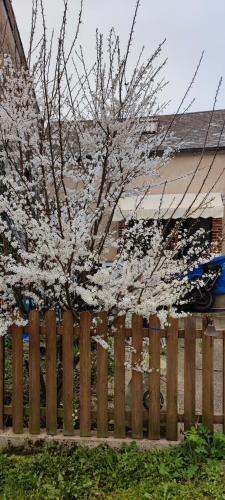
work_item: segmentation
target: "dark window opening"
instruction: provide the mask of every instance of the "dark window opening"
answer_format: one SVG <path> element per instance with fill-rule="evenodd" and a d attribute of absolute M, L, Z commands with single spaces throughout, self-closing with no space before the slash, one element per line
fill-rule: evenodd
<path fill-rule="evenodd" d="M 191 246 L 192 242 L 188 243 L 189 238 L 196 234 L 196 232 L 202 229 L 205 230 L 203 234 L 199 235 L 199 245 L 204 246 L 208 246 L 212 241 L 212 218 L 198 218 L 196 219 L 180 219 L 158 220 L 159 224 L 163 227 L 163 231 L 164 241 L 168 244 L 168 249 L 172 249 L 176 244 L 178 234 L 184 232 L 187 238 L 187 243 L 181 254 L 185 255 Z M 151 244 L 151 239 L 148 233 L 146 236 L 143 230 L 143 234 L 135 236 L 135 234 L 132 235 L 133 244 L 130 248 L 131 252 L 135 245 L 140 247 L 144 256 Z M 119 222 L 118 235 L 121 238 L 125 229 L 125 225 L 124 221 Z M 143 220 L 143 228 L 149 228 L 153 223 L 153 219 Z M 129 221 L 129 226 L 132 227 L 139 221 L 133 220 Z"/>

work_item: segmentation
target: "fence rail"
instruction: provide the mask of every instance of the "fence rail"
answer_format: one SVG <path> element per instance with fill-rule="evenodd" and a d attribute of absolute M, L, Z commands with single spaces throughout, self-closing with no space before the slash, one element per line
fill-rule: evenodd
<path fill-rule="evenodd" d="M 143 321 L 141 317 L 133 315 L 131 328 L 125 328 L 125 317 L 118 317 L 114 322 L 113 326 L 109 326 L 107 314 L 103 312 L 96 315 L 93 324 L 91 312 L 81 312 L 79 327 L 74 326 L 73 314 L 69 310 L 64 313 L 62 323 L 58 325 L 54 311 L 48 311 L 41 321 L 39 311 L 31 311 L 29 319 L 29 326 L 25 328 L 14 326 L 5 338 L 0 338 L 0 433 L 4 432 L 7 425 L 12 425 L 14 434 L 21 434 L 28 426 L 30 434 L 39 434 L 41 429 L 45 427 L 48 434 L 54 435 L 61 430 L 67 437 L 79 432 L 80 436 L 89 436 L 96 432 L 97 437 L 106 438 L 112 434 L 117 438 L 123 438 L 128 434 L 135 439 L 146 438 L 157 440 L 163 435 L 169 440 L 178 440 L 178 424 L 183 423 L 185 431 L 197 422 L 202 422 L 213 430 L 214 424 L 222 424 L 225 429 L 225 332 L 221 331 L 218 336 L 223 345 L 221 355 L 223 359 L 221 395 L 221 414 L 214 415 L 214 347 L 217 340 L 202 334 L 202 330 L 196 329 L 196 317 L 185 318 L 183 331 L 178 329 L 178 320 L 171 319 L 168 329 L 161 330 L 157 317 L 149 317 L 149 328 L 143 328 Z M 201 338 L 202 376 L 202 399 L 201 412 L 196 407 L 196 344 Z M 149 346 L 144 348 L 149 360 L 148 388 L 149 392 L 149 409 L 144 408 L 143 403 L 144 383 L 146 388 L 146 377 L 140 369 L 144 340 L 149 339 Z M 161 338 L 165 338 L 164 358 L 166 358 L 165 401 L 164 407 L 160 409 L 161 373 Z M 183 361 L 183 380 L 182 384 L 183 402 L 182 412 L 178 407 L 178 368 L 180 357 Z M 126 343 L 130 340 L 132 370 L 128 371 L 125 366 L 127 348 Z M 131 405 L 125 400 L 129 385 L 126 380 L 131 372 Z M 110 350 L 104 348 L 103 343 L 96 343 L 96 335 L 110 344 Z M 23 337 L 25 330 L 29 335 L 29 342 L 25 343 Z M 182 338 L 182 350 L 178 345 Z M 205 321 L 203 317 L 203 332 L 205 327 Z"/>

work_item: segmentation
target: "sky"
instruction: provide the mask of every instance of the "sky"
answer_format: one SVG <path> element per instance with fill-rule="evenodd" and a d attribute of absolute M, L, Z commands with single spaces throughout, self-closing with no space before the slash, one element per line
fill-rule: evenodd
<path fill-rule="evenodd" d="M 146 56 L 151 55 L 153 51 L 165 37 L 166 41 L 162 56 L 168 59 L 164 74 L 169 83 L 162 97 L 169 102 L 166 112 L 175 112 L 192 77 L 202 51 L 205 51 L 203 61 L 196 81 L 189 96 L 187 104 L 194 98 L 196 99 L 190 111 L 211 110 L 219 79 L 222 75 L 224 80 L 216 106 L 217 110 L 225 107 L 225 30 L 224 25 L 225 13 L 225 0 L 142 0 L 135 29 L 135 36 L 133 49 L 134 59 L 141 47 L 145 46 Z M 106 35 L 113 25 L 121 38 L 122 44 L 126 42 L 135 5 L 135 0 L 84 0 L 83 22 L 81 26 L 80 39 L 84 46 L 86 55 L 90 65 L 94 55 L 95 35 L 96 26 Z M 13 5 L 25 51 L 28 49 L 31 11 L 31 0 L 13 0 Z M 57 28 L 62 10 L 63 0 L 44 0 L 49 31 L 53 26 Z M 70 21 L 68 25 L 68 35 L 70 38 L 74 26 L 78 7 L 78 0 L 70 0 Z"/>

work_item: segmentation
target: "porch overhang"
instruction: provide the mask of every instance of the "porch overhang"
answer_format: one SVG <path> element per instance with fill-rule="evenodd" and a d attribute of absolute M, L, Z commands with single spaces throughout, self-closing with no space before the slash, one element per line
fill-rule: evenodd
<path fill-rule="evenodd" d="M 154 194 L 143 197 L 134 197 L 128 196 L 120 199 L 119 203 L 114 215 L 113 221 L 120 221 L 132 214 L 138 219 L 165 219 L 194 218 L 223 218 L 224 214 L 224 208 L 221 193 L 216 192 L 214 193 L 202 193 L 198 194 L 194 193 L 181 194 Z"/>

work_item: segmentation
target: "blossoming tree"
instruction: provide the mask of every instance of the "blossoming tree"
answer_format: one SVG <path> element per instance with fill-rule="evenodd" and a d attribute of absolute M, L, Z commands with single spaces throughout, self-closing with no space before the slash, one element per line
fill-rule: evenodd
<path fill-rule="evenodd" d="M 66 44 L 66 31 L 68 4 L 66 0 L 56 51 L 53 40 L 48 38 L 42 1 L 34 1 L 28 68 L 14 68 L 7 55 L 3 59 L 0 74 L 0 165 L 0 232 L 2 243 L 0 259 L 1 333 L 5 333 L 12 320 L 12 312 L 21 307 L 24 297 L 30 297 L 36 307 L 42 309 L 59 307 L 72 309 L 76 318 L 82 308 L 106 310 L 115 314 L 136 312 L 147 316 L 156 312 L 164 322 L 168 310 L 174 313 L 187 291 L 187 269 L 208 256 L 210 249 L 201 245 L 199 231 L 193 236 L 182 233 L 178 224 L 169 234 L 159 220 L 148 225 L 136 220 L 136 210 L 124 219 L 125 230 L 119 239 L 116 234 L 113 219 L 122 197 L 132 195 L 140 201 L 148 194 L 155 179 L 174 153 L 174 149 L 167 147 L 159 154 L 166 133 L 168 145 L 170 130 L 158 132 L 150 136 L 145 133 L 147 124 L 160 112 L 159 95 L 165 84 L 160 76 L 164 63 L 157 63 L 162 45 L 146 60 L 142 51 L 135 65 L 131 68 L 130 55 L 139 2 L 138 0 L 127 46 L 123 52 L 119 38 L 112 28 L 106 44 L 101 34 L 96 33 L 96 59 L 91 68 L 87 67 L 83 48 L 78 48 L 78 36 L 82 10 L 79 17 L 78 26 L 71 45 Z M 32 58 L 38 12 L 42 18 L 43 34 L 38 46 L 40 50 L 32 66 Z M 144 175 L 151 177 L 151 183 L 141 188 L 135 187 L 135 181 Z M 115 257 L 110 268 L 104 265 L 107 251 L 113 248 Z M 189 250 L 184 251 L 189 237 Z"/>

